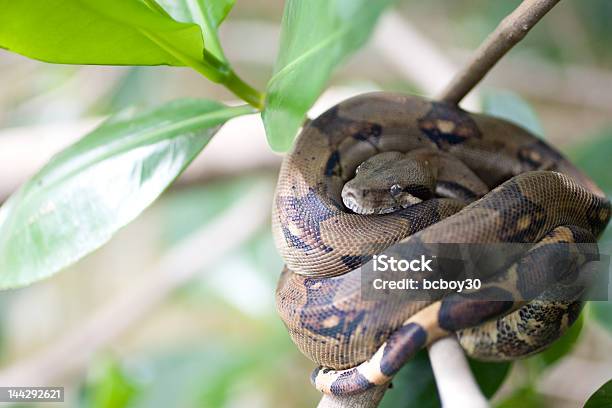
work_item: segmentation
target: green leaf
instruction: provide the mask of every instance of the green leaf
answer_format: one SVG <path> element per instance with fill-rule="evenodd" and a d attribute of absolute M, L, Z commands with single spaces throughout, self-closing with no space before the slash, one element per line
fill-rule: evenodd
<path fill-rule="evenodd" d="M 165 14 L 159 12 L 157 4 L 152 0 L 106 0 L 102 2 L 95 0 L 19 0 L 0 0 L 0 46 L 29 57 L 53 63 L 119 65 L 190 65 L 214 81 L 220 82 L 225 74 L 218 68 L 203 61 L 204 44 L 200 27 L 195 24 L 177 22 Z"/>
<path fill-rule="evenodd" d="M 84 405 L 90 408 L 124 408 L 129 406 L 130 400 L 138 393 L 138 384 L 124 372 L 123 368 L 118 361 L 109 356 L 105 356 L 95 360 L 93 364 L 92 372 L 83 391 Z"/>
<path fill-rule="evenodd" d="M 389 408 L 393 407 L 410 408 L 435 408 L 440 406 L 440 404 L 434 376 L 431 367 L 428 355 L 426 350 L 421 350 L 400 370 L 393 380 L 392 387 L 385 394 L 380 404 L 380 408 Z"/>
<path fill-rule="evenodd" d="M 584 408 L 609 408 L 612 404 L 612 380 L 610 380 L 602 385 L 587 401 L 584 406 Z"/>
<path fill-rule="evenodd" d="M 195 23 L 199 25 L 202 31 L 205 49 L 221 61 L 228 62 L 222 50 L 217 33 L 218 28 L 234 5 L 235 0 L 158 0 L 157 2 L 176 20 L 191 23 Z"/>
<path fill-rule="evenodd" d="M 252 112 L 252 108 L 246 106 L 228 107 L 213 101 L 201 100 L 180 100 L 141 114 L 122 114 L 112 118 L 77 143 L 57 155 L 0 208 L 0 288 L 19 287 L 47 277 L 71 264 L 108 241 L 115 232 L 133 219 L 157 198 L 205 146 L 221 124 L 233 117 Z"/>
<path fill-rule="evenodd" d="M 483 112 L 488 114 L 508 120 L 521 126 L 538 136 L 542 137 L 544 134 L 542 126 L 536 114 L 530 104 L 517 94 L 509 91 L 501 90 L 490 90 L 484 93 L 483 102 Z"/>
<path fill-rule="evenodd" d="M 468 362 L 476 380 L 480 387 L 482 392 L 487 398 L 491 398 L 501 386 L 509 373 L 512 364 L 507 362 L 498 363 L 496 362 L 483 362 L 468 358 Z"/>
<path fill-rule="evenodd" d="M 347 56 L 364 44 L 371 32 L 379 15 L 394 0 L 287 0 L 285 6 L 281 31 L 280 51 L 275 66 L 274 74 L 267 86 L 267 97 L 262 115 L 269 143 L 275 151 L 285 151 L 290 147 L 307 111 L 323 90 L 335 66 Z"/>

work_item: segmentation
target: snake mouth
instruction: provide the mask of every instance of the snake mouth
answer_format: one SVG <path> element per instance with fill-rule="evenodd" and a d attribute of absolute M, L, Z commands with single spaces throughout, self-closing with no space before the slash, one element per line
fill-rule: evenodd
<path fill-rule="evenodd" d="M 370 202 L 368 206 L 362 205 L 353 192 L 345 192 L 342 197 L 343 202 L 346 208 L 357 214 L 364 215 L 380 215 L 389 214 L 406 208 L 419 203 L 423 201 L 416 197 L 406 194 L 400 199 L 394 199 L 394 204 L 378 205 L 372 206 Z"/>
<path fill-rule="evenodd" d="M 376 209 L 371 207 L 367 208 L 360 204 L 355 196 L 352 192 L 347 192 L 349 193 L 343 194 L 342 199 L 345 206 L 347 208 L 353 212 L 359 214 L 363 215 L 367 215 L 376 214 Z"/>

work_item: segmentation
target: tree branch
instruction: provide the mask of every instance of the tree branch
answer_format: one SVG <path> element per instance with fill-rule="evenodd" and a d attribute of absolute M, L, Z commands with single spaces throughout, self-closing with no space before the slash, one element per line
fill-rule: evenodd
<path fill-rule="evenodd" d="M 445 408 L 485 408 L 489 406 L 487 401 L 475 380 L 464 353 L 455 336 L 450 336 L 437 341 L 429 347 L 429 358 L 436 382 L 441 404 Z"/>
<path fill-rule="evenodd" d="M 502 20 L 498 26 L 477 49 L 468 63 L 454 78 L 441 94 L 439 99 L 450 103 L 457 104 L 478 84 L 498 61 L 515 45 L 522 40 L 525 36 L 538 21 L 560 1 L 558 0 L 524 0 L 512 13 Z"/>

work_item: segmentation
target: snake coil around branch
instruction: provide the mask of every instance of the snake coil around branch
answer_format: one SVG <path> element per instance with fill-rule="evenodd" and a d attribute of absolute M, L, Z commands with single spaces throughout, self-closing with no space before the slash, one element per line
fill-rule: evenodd
<path fill-rule="evenodd" d="M 305 126 L 282 165 L 273 206 L 273 230 L 277 246 L 286 264 L 277 288 L 277 308 L 295 344 L 309 358 L 320 366 L 311 377 L 318 390 L 337 395 L 353 394 L 389 382 L 404 363 L 421 348 L 455 332 L 468 355 L 487 360 L 509 360 L 540 351 L 561 335 L 579 315 L 584 282 L 580 278 L 582 268 L 591 258 L 579 249 L 563 249 L 567 257 L 562 272 L 554 261 L 559 255 L 556 244 L 590 244 L 590 249 L 610 219 L 610 203 L 596 185 L 553 148 L 520 127 L 503 120 L 484 115 L 468 113 L 453 105 L 395 93 L 374 93 L 354 97 L 335 106 Z M 407 298 L 369 299 L 362 297 L 362 270 L 372 256 L 393 248 L 439 243 L 468 244 L 523 244 L 529 249 L 504 267 L 475 297 L 441 291 L 426 301 Z M 551 300 L 538 297 L 552 291 L 538 277 L 563 274 L 565 297 Z M 476 296 L 485 292 L 503 294 L 503 300 Z"/>

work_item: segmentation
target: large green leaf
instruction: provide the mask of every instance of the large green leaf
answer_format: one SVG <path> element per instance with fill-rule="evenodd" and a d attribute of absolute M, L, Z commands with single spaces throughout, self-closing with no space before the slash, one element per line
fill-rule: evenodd
<path fill-rule="evenodd" d="M 205 40 L 204 45 L 205 49 L 221 61 L 227 62 L 218 38 L 217 29 L 234 5 L 235 0 L 158 0 L 158 3 L 176 20 L 184 22 L 196 23 L 200 26 Z"/>
<path fill-rule="evenodd" d="M 612 380 L 609 380 L 598 389 L 587 401 L 584 406 L 584 408 L 604 408 L 612 406 Z"/>
<path fill-rule="evenodd" d="M 59 154 L 0 208 L 0 289 L 21 286 L 49 276 L 105 243 L 113 233 L 133 219 L 159 196 L 205 146 L 221 124 L 234 116 L 252 112 L 250 107 L 227 107 L 216 102 L 204 100 L 180 100 L 141 114 L 123 114 L 112 118 L 80 141 Z"/>
<path fill-rule="evenodd" d="M 338 64 L 348 55 L 360 47 L 368 38 L 379 15 L 394 0 L 287 0 L 282 21 L 280 48 L 273 75 L 268 84 L 265 110 L 262 114 L 269 143 L 275 151 L 284 151 L 289 148 L 304 118 L 305 114 L 324 88 L 334 68 Z"/>
<path fill-rule="evenodd" d="M 55 63 L 121 65 L 187 65 L 196 67 L 211 79 L 219 81 L 222 75 L 218 69 L 203 62 L 204 44 L 200 27 L 195 24 L 177 22 L 170 17 L 152 0 L 106 0 L 102 2 L 95 0 L 0 0 L 0 46 L 32 58 Z"/>

